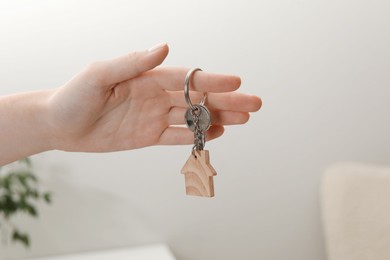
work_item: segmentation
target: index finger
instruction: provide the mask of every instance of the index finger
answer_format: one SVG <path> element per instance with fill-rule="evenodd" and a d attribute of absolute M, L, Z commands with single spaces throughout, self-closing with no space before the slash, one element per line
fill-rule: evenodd
<path fill-rule="evenodd" d="M 207 92 L 229 92 L 237 90 L 241 86 L 241 81 L 240 77 L 233 75 L 218 74 L 201 71 L 196 71 L 192 76 L 190 82 L 190 91 Z M 171 67 L 165 67 L 161 68 L 157 68 L 142 74 L 143 80 L 147 81 L 143 83 L 157 85 L 163 89 L 171 91 L 182 91 L 184 88 L 184 81 L 189 69 L 185 68 Z"/>

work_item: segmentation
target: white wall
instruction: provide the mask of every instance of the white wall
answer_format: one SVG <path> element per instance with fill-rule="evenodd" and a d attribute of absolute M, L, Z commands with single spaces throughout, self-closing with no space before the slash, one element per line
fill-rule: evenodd
<path fill-rule="evenodd" d="M 219 172 L 215 179 L 216 197 L 212 200 L 184 196 L 184 180 L 180 170 L 192 147 L 155 147 L 132 151 L 108 154 L 72 154 L 55 151 L 37 155 L 33 159 L 43 183 L 56 193 L 53 207 L 41 206 L 41 218 L 37 221 L 20 219 L 20 223 L 32 234 L 33 246 L 28 252 L 19 247 L 8 248 L 9 257 L 33 256 L 166 241 L 179 259 L 213 259 L 326 260 L 318 200 L 318 186 L 323 170 L 335 161 L 360 161 L 390 164 L 390 125 L 389 121 L 390 101 L 390 2 L 386 0 L 341 0 L 313 1 L 309 0 L 217 1 L 157 1 L 75 1 L 14 1 L 0 1 L 0 70 L 1 94 L 55 87 L 61 85 L 91 61 L 108 58 L 134 50 L 147 48 L 163 40 L 170 44 L 171 52 L 164 65 L 200 67 L 208 71 L 239 74 L 243 80 L 242 91 L 259 95 L 263 100 L 263 110 L 253 115 L 248 125 L 228 128 L 223 138 L 207 144 L 213 165 Z"/>

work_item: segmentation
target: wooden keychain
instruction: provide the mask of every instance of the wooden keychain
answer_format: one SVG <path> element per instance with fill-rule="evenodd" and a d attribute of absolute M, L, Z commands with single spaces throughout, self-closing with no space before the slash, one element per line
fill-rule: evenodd
<path fill-rule="evenodd" d="M 210 127 L 211 121 L 210 113 L 205 104 L 207 93 L 203 93 L 203 98 L 200 104 L 193 105 L 189 96 L 189 87 L 192 75 L 197 71 L 201 71 L 201 68 L 196 68 L 189 71 L 186 76 L 184 84 L 184 93 L 186 102 L 189 107 L 185 114 L 185 122 L 187 126 L 194 134 L 194 145 L 190 156 L 180 172 L 185 176 L 186 195 L 190 195 L 208 197 L 214 197 L 214 190 L 213 177 L 218 174 L 216 172 L 210 163 L 209 154 L 209 150 L 204 150 L 206 133 L 207 129 Z"/>

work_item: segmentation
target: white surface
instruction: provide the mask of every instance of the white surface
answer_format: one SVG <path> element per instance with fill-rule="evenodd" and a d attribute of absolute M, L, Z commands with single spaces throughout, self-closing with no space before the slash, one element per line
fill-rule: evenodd
<path fill-rule="evenodd" d="M 211 156 L 211 162 L 218 174 L 214 180 L 216 197 L 209 200 L 184 196 L 184 178 L 180 172 L 192 147 L 156 147 L 133 151 L 108 154 L 73 154 L 54 151 L 34 157 L 36 168 L 45 184 L 56 193 L 53 207 L 41 207 L 41 217 L 38 221 L 21 219 L 22 228 L 32 233 L 32 249 L 27 251 L 20 247 L 10 248 L 7 254 L 11 258 L 75 252 L 103 248 L 161 242 L 168 244 L 178 259 L 188 260 L 209 259 L 325 260 L 321 228 L 318 193 L 320 177 L 326 167 L 335 161 L 365 161 L 390 163 L 390 101 L 390 1 L 386 0 L 296 0 L 196 0 L 135 0 L 131 1 L 109 0 L 37 0 L 33 1 L 3 0 L 0 5 L 0 94 L 60 86 L 91 61 L 112 57 L 137 49 L 145 49 L 159 42 L 168 42 L 172 50 L 163 65 L 197 67 L 210 71 L 239 74 L 242 78 L 242 91 L 259 95 L 264 99 L 263 107 L 244 127 L 228 127 L 223 138 L 206 144 Z"/>
<path fill-rule="evenodd" d="M 54 256 L 39 258 L 29 259 L 32 260 L 130 260 L 128 259 L 135 260 L 175 260 L 169 249 L 164 245 L 154 245 L 150 246 L 145 246 L 125 249 L 121 249 L 115 250 L 85 253 L 70 255 L 58 256 Z"/>

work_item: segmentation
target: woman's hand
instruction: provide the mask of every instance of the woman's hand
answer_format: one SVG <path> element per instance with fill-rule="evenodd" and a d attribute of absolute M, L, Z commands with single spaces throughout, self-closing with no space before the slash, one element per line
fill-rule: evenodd
<path fill-rule="evenodd" d="M 52 90 L 21 94 L 0 99 L 0 109 L 8 116 L 0 116 L 0 126 L 4 125 L 5 133 L 0 139 L 0 164 L 14 160 L 39 152 L 52 149 L 85 152 L 106 152 L 132 149 L 155 145 L 193 144 L 193 133 L 184 126 L 184 114 L 187 108 L 183 92 L 185 77 L 189 68 L 155 68 L 162 63 L 168 53 L 168 46 L 163 44 L 146 51 L 135 52 L 110 60 L 93 63 L 60 88 Z M 208 92 L 206 104 L 211 113 L 212 125 L 206 134 L 208 140 L 221 136 L 225 125 L 244 124 L 249 118 L 249 112 L 257 111 L 262 105 L 259 97 L 233 92 L 240 87 L 240 78 L 230 75 L 220 75 L 199 71 L 193 75 L 190 94 L 194 104 L 202 98 L 202 92 Z M 16 147 L 14 151 L 10 146 Z"/>
<path fill-rule="evenodd" d="M 168 53 L 168 46 L 164 44 L 156 47 L 149 51 L 135 52 L 112 60 L 94 63 L 54 93 L 49 102 L 50 120 L 53 136 L 55 136 L 55 148 L 70 151 L 81 151 L 102 152 L 132 149 L 155 145 L 193 144 L 193 133 L 184 126 L 178 126 L 184 124 L 184 114 L 187 108 L 183 93 L 184 81 L 188 68 L 155 68 L 164 60 Z M 198 99 L 192 95 L 193 100 L 199 100 L 203 92 L 208 92 L 207 105 L 211 111 L 212 125 L 206 136 L 210 140 L 223 134 L 223 125 L 246 123 L 249 118 L 249 113 L 258 110 L 261 105 L 261 101 L 258 97 L 241 94 L 234 92 L 240 85 L 240 78 L 235 76 L 212 74 L 204 72 L 195 72 L 192 86 L 198 91 Z"/>

